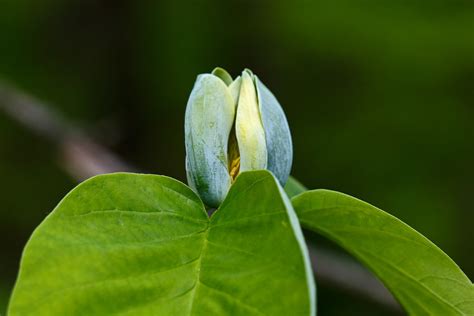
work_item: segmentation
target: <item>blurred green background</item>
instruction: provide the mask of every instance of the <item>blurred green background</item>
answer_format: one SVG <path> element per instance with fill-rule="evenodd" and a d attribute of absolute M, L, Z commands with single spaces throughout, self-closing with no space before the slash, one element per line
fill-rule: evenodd
<path fill-rule="evenodd" d="M 252 69 L 276 95 L 285 109 L 292 130 L 295 152 L 293 174 L 309 187 L 334 189 L 359 197 L 397 216 L 427 236 L 449 254 L 472 280 L 474 276 L 474 205 L 472 198 L 474 190 L 474 2 L 469 0 L 387 1 L 227 1 L 23 0 L 0 0 L 0 78 L 36 97 L 49 103 L 52 108 L 129 162 L 148 172 L 169 175 L 184 181 L 184 155 L 183 124 L 185 105 L 196 75 L 221 65 L 236 76 L 245 67 Z M 36 135 L 0 111 L 0 314 L 4 310 L 17 273 L 22 248 L 33 230 L 76 183 L 64 170 L 56 145 Z M 384 310 L 320 285 L 319 309 L 321 315 L 385 314 Z"/>

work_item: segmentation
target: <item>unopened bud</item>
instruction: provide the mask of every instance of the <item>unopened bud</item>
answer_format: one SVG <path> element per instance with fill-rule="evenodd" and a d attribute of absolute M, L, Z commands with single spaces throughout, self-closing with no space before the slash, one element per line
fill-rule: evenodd
<path fill-rule="evenodd" d="M 290 130 L 284 113 L 276 98 L 250 70 L 244 70 L 241 75 L 234 80 L 226 71 L 217 67 L 212 73 L 199 75 L 189 98 L 186 111 L 185 122 L 186 168 L 189 185 L 199 194 L 206 205 L 213 207 L 218 207 L 225 197 L 232 183 L 240 172 L 244 171 L 266 169 L 271 171 L 283 186 L 287 181 L 291 168 L 293 152 Z"/>

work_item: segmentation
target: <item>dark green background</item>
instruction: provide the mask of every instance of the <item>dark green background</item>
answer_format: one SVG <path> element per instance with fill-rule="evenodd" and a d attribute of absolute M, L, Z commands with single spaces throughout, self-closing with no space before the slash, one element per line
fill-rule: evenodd
<path fill-rule="evenodd" d="M 309 187 L 339 190 L 370 202 L 397 216 L 427 236 L 448 253 L 472 279 L 474 275 L 473 221 L 474 165 L 474 2 L 453 0 L 411 1 L 237 1 L 214 1 L 0 0 L 0 78 L 51 104 L 53 108 L 130 162 L 144 170 L 184 179 L 183 119 L 186 102 L 196 75 L 219 65 L 236 75 L 245 67 L 252 69 L 276 95 L 285 109 L 292 130 L 295 152 L 293 174 Z M 64 172 L 55 146 L 26 130 L 0 112 L 0 314 L 4 307 L 15 278 L 22 247 L 33 230 L 76 183 Z M 367 309 L 380 314 L 383 310 L 362 301 L 353 306 L 354 298 L 320 285 L 319 309 L 322 315 L 367 314 Z"/>

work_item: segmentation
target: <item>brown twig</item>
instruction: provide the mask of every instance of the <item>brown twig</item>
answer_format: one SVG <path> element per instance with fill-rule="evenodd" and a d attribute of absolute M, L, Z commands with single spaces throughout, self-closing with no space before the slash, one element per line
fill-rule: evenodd
<path fill-rule="evenodd" d="M 81 181 L 98 174 L 122 171 L 137 171 L 137 169 L 126 163 L 106 148 L 100 145 L 65 119 L 55 112 L 46 104 L 35 99 L 21 91 L 10 86 L 0 81 L 0 108 L 3 112 L 26 128 L 38 135 L 47 139 L 58 146 L 60 157 L 60 162 L 64 170 L 72 176 L 76 181 Z"/>

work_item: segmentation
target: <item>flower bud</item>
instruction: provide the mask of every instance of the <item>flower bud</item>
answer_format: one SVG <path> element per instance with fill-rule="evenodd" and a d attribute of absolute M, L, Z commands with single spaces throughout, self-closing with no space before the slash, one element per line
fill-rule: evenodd
<path fill-rule="evenodd" d="M 189 98 L 186 110 L 185 120 L 186 169 L 189 186 L 200 195 L 205 204 L 212 207 L 218 207 L 225 197 L 232 183 L 240 172 L 252 170 L 268 169 L 272 172 L 283 186 L 287 181 L 291 168 L 293 152 L 290 131 L 284 112 L 275 97 L 248 68 L 241 75 L 234 80 L 224 69 L 216 68 L 212 73 L 199 75 Z"/>

